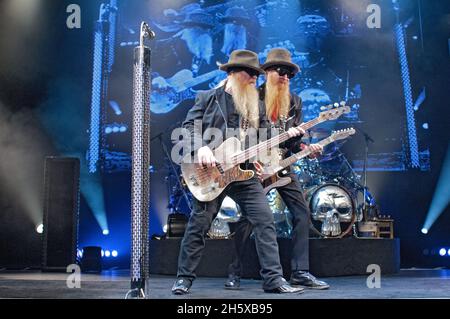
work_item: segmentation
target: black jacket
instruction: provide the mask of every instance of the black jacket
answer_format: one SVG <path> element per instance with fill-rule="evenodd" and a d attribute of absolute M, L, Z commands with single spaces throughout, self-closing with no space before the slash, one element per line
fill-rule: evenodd
<path fill-rule="evenodd" d="M 200 147 L 208 144 L 209 141 L 204 141 L 202 134 L 209 128 L 217 128 L 221 130 L 223 138 L 225 139 L 228 127 L 227 120 L 228 119 L 227 102 L 225 90 L 225 85 L 219 88 L 198 92 L 196 97 L 194 106 L 189 110 L 186 118 L 182 125 L 184 128 L 188 129 L 191 135 L 191 152 L 195 152 Z M 264 109 L 264 104 L 260 100 L 259 107 L 259 111 L 260 125 L 265 124 Z M 201 121 L 201 132 L 194 124 L 197 119 Z"/>

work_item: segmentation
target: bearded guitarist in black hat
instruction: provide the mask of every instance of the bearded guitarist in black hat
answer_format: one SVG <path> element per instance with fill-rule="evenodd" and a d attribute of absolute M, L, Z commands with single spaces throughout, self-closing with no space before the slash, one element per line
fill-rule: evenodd
<path fill-rule="evenodd" d="M 282 268 L 280 262 L 273 215 L 269 206 L 260 181 L 255 176 L 248 180 L 235 182 L 229 185 L 219 197 L 207 202 L 202 202 L 193 198 L 193 209 L 181 244 L 178 263 L 177 279 L 172 288 L 172 294 L 184 294 L 188 293 L 196 276 L 195 271 L 199 264 L 205 244 L 205 237 L 211 225 L 213 219 L 218 212 L 223 198 L 227 195 L 231 198 L 245 211 L 244 215 L 253 226 L 257 251 L 260 264 L 264 291 L 271 293 L 297 293 L 302 292 L 303 288 L 292 288 L 282 276 Z M 192 141 L 197 141 L 191 150 L 197 154 L 199 170 L 203 167 L 214 167 L 219 163 L 211 149 L 207 146 L 202 133 L 211 128 L 221 131 L 223 137 L 227 135 L 227 130 L 234 129 L 244 133 L 248 128 L 258 129 L 263 119 L 264 109 L 259 100 L 256 84 L 256 79 L 263 71 L 260 66 L 257 54 L 247 50 L 235 50 L 230 55 L 229 62 L 220 66 L 221 70 L 227 72 L 227 78 L 220 87 L 197 94 L 195 104 L 189 111 L 183 125 L 190 133 Z M 293 128 L 287 132 L 290 137 L 305 133 L 302 128 Z M 244 168 L 251 169 L 251 164 L 247 162 Z M 200 128 L 195 125 L 198 120 L 201 124 Z"/>
<path fill-rule="evenodd" d="M 266 81 L 259 89 L 260 100 L 265 103 L 265 127 L 274 128 L 281 132 L 302 124 L 301 98 L 289 92 L 289 81 L 299 70 L 299 66 L 291 62 L 291 55 L 288 50 L 281 48 L 274 48 L 268 52 L 266 62 L 260 67 L 265 71 Z M 286 174 L 292 181 L 287 185 L 277 188 L 278 192 L 293 216 L 292 247 L 291 267 L 292 271 L 290 281 L 291 285 L 300 286 L 315 289 L 326 289 L 330 286 L 322 281 L 317 280 L 314 276 L 309 273 L 309 210 L 302 193 L 298 178 L 292 171 Z M 229 267 L 229 277 L 224 286 L 228 289 L 235 289 L 239 288 L 242 269 L 242 258 L 245 245 L 252 231 L 252 225 L 244 218 L 235 224 L 235 259 Z M 290 153 L 295 153 L 304 148 L 305 144 L 300 144 L 301 135 L 288 140 L 280 148 L 286 156 Z M 317 144 L 310 144 L 311 151 L 317 156 L 322 150 L 321 146 Z M 255 162 L 257 173 L 261 175 L 264 167 Z"/>

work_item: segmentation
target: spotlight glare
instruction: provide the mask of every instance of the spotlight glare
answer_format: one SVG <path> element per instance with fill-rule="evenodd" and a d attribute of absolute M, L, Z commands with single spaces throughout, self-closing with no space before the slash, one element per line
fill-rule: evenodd
<path fill-rule="evenodd" d="M 118 256 L 118 252 L 115 250 L 113 250 L 111 254 L 112 254 L 112 257 L 117 257 Z"/>
<path fill-rule="evenodd" d="M 111 253 L 109 250 L 106 250 L 104 253 L 105 257 L 108 257 L 106 258 L 110 257 Z"/>
<path fill-rule="evenodd" d="M 421 231 L 423 234 L 427 234 L 428 233 L 428 229 L 424 228 L 423 227 Z"/>
<path fill-rule="evenodd" d="M 36 232 L 40 234 L 44 233 L 43 232 L 44 227 L 42 223 L 40 224 L 36 227 Z"/>
<path fill-rule="evenodd" d="M 105 229 L 102 231 L 103 235 L 107 236 L 105 235 L 109 235 L 109 230 L 108 229 Z"/>
<path fill-rule="evenodd" d="M 167 233 L 168 229 L 168 225 L 167 224 L 163 226 L 163 232 L 166 233 Z"/>
<path fill-rule="evenodd" d="M 447 252 L 448 251 L 444 248 L 441 248 L 439 251 L 439 255 L 441 256 L 445 256 Z"/>
<path fill-rule="evenodd" d="M 101 250 L 101 255 L 103 258 L 105 254 L 104 250 Z"/>
<path fill-rule="evenodd" d="M 450 247 L 447 252 L 447 255 L 450 256 Z"/>

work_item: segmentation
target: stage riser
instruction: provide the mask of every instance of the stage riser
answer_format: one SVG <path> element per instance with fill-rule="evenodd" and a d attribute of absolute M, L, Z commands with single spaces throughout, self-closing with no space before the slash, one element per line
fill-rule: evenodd
<path fill-rule="evenodd" d="M 310 239 L 310 272 L 317 276 L 324 277 L 355 275 L 367 275 L 367 265 L 376 264 L 380 266 L 382 274 L 390 274 L 398 272 L 400 268 L 400 247 L 398 239 L 367 239 L 346 238 L 342 239 Z M 227 277 L 227 266 L 232 262 L 233 252 L 233 245 L 232 240 L 217 240 L 207 239 L 203 257 L 197 271 L 197 276 L 214 277 Z M 150 245 L 150 270 L 151 274 L 176 275 L 177 270 L 178 256 L 181 238 L 174 238 L 162 240 L 151 240 Z M 251 240 L 245 249 L 243 278 L 250 278 L 259 279 L 259 264 L 253 239 Z M 285 277 L 289 278 L 291 270 L 290 263 L 291 240 L 287 239 L 278 239 L 280 251 L 280 257 Z"/>

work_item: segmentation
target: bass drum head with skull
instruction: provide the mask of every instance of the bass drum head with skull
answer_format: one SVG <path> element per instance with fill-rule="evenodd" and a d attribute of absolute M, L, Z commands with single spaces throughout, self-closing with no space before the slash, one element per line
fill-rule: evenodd
<path fill-rule="evenodd" d="M 305 195 L 310 211 L 311 226 L 313 231 L 319 236 L 327 238 L 342 238 L 350 232 L 355 221 L 356 215 L 354 201 L 350 193 L 343 187 L 339 185 L 330 183 L 314 187 L 306 192 Z"/>

